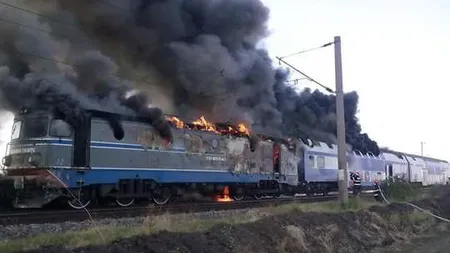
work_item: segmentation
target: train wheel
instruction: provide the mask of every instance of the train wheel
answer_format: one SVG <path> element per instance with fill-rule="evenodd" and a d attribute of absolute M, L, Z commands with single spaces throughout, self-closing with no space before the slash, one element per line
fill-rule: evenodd
<path fill-rule="evenodd" d="M 239 201 L 243 200 L 244 198 L 244 194 L 242 193 L 238 193 L 240 194 L 233 194 L 232 197 L 234 200 Z"/>
<path fill-rule="evenodd" d="M 88 191 L 87 190 L 79 189 L 72 197 L 68 199 L 68 205 L 74 209 L 80 210 L 78 209 L 84 209 L 91 204 L 91 197 Z"/>
<path fill-rule="evenodd" d="M 115 201 L 118 206 L 123 207 L 128 207 L 134 204 L 135 200 L 134 198 L 117 198 Z"/>
<path fill-rule="evenodd" d="M 169 189 L 168 188 L 165 188 L 158 190 L 153 193 L 153 195 L 152 200 L 158 205 L 164 205 L 168 203 L 171 197 L 171 194 Z"/>
<path fill-rule="evenodd" d="M 253 199 L 259 200 L 263 197 L 262 196 L 261 194 L 256 194 L 252 196 L 255 198 Z"/>

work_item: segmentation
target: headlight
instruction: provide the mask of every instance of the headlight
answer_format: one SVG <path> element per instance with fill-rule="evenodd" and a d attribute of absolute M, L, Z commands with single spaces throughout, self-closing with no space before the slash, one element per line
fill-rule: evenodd
<path fill-rule="evenodd" d="M 10 155 L 8 155 L 2 158 L 2 164 L 7 167 L 11 165 L 12 160 Z"/>
<path fill-rule="evenodd" d="M 40 164 L 41 156 L 40 154 L 33 154 L 28 157 L 28 163 L 34 166 L 38 166 Z"/>

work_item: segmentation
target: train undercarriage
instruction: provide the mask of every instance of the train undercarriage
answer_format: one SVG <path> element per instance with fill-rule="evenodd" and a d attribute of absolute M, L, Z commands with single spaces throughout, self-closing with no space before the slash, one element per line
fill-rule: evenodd
<path fill-rule="evenodd" d="M 121 207 L 129 207 L 135 205 L 145 205 L 151 202 L 156 205 L 164 205 L 176 199 L 180 199 L 187 196 L 198 200 L 209 199 L 213 199 L 221 202 L 230 201 L 240 201 L 248 198 L 252 198 L 258 200 L 264 197 L 279 197 L 282 195 L 295 195 L 295 189 L 287 185 L 281 184 L 274 180 L 266 180 L 251 184 L 222 183 L 218 184 L 208 183 L 166 184 L 159 184 L 153 180 L 133 179 L 123 179 L 115 184 L 91 185 L 85 186 L 81 185 L 75 188 L 54 187 L 51 183 L 42 181 L 35 177 L 29 177 L 16 176 L 14 179 L 14 189 L 9 197 L 12 201 L 13 208 L 41 208 L 49 206 L 63 206 L 75 209 L 82 209 L 92 206 L 108 206 L 113 205 Z"/>

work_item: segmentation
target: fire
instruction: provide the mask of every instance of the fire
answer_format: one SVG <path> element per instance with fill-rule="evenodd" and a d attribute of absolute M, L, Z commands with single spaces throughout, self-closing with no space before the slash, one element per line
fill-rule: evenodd
<path fill-rule="evenodd" d="M 244 135 L 250 136 L 250 130 L 242 123 L 238 124 L 238 126 L 232 126 L 228 125 L 220 126 L 225 124 L 216 124 L 209 121 L 203 116 L 196 120 L 191 123 L 186 123 L 174 116 L 166 116 L 166 120 L 170 122 L 177 128 L 183 129 L 184 128 L 192 129 L 196 129 L 204 131 L 208 131 L 221 134 Z"/>
<path fill-rule="evenodd" d="M 184 128 L 184 122 L 176 117 L 172 116 L 168 117 L 166 117 L 167 120 L 171 122 L 178 128 Z"/>
<path fill-rule="evenodd" d="M 200 119 L 193 121 L 192 124 L 202 129 L 203 130 L 214 132 L 218 133 L 218 132 L 215 126 L 212 122 L 207 121 L 204 116 L 201 116 Z"/>
<path fill-rule="evenodd" d="M 229 187 L 227 186 L 226 185 L 221 196 L 216 197 L 216 199 L 215 200 L 219 202 L 232 202 L 233 200 L 234 199 L 230 198 L 229 193 Z"/>
<path fill-rule="evenodd" d="M 250 132 L 248 128 L 242 123 L 240 123 L 239 125 L 238 123 L 238 128 L 239 132 L 244 133 L 242 134 L 250 135 Z"/>

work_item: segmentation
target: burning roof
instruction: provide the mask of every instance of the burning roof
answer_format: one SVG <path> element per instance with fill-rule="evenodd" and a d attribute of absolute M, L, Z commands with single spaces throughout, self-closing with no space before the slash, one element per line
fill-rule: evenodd
<path fill-rule="evenodd" d="M 183 129 L 189 129 L 205 131 L 226 135 L 245 136 L 250 136 L 250 130 L 242 123 L 240 123 L 236 126 L 230 124 L 222 123 L 214 123 L 209 121 L 202 115 L 200 118 L 189 123 L 183 121 L 177 117 L 173 116 L 166 116 L 166 120 L 173 126 L 177 128 Z"/>

